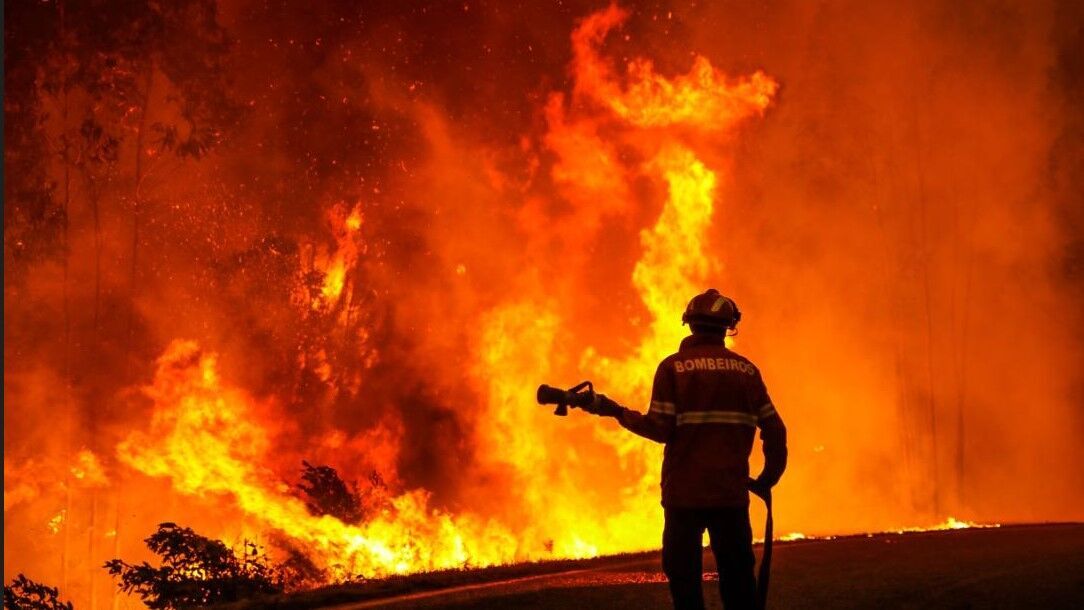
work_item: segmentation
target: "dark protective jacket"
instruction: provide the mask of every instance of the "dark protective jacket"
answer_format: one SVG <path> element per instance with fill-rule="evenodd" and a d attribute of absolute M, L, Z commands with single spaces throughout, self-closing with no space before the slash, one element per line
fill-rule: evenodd
<path fill-rule="evenodd" d="M 726 348 L 720 336 L 694 335 L 682 340 L 679 351 L 663 360 L 656 371 L 649 410 L 645 415 L 625 408 L 617 417 L 621 425 L 635 433 L 665 445 L 661 482 L 663 507 L 688 508 L 743 506 L 748 504 L 749 461 L 756 428 L 760 427 L 765 463 L 760 479 L 773 486 L 785 470 L 787 455 L 785 425 L 770 399 L 759 371 L 748 359 Z"/>

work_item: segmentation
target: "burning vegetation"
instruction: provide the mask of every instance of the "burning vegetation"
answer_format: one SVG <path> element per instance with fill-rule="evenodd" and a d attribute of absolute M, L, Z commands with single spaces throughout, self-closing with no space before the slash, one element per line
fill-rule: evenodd
<path fill-rule="evenodd" d="M 138 596 L 150 609 L 176 609 L 230 602 L 282 592 L 284 578 L 282 574 L 276 574 L 259 548 L 251 543 L 246 543 L 239 557 L 221 541 L 212 540 L 172 523 L 163 523 L 146 541 L 147 547 L 159 557 L 160 567 L 154 567 L 148 564 L 131 565 L 117 558 L 104 565 L 110 574 L 118 578 L 121 590 Z"/>
<path fill-rule="evenodd" d="M 680 314 L 690 296 L 711 285 L 728 288 L 747 313 L 736 348 L 757 360 L 791 429 L 791 468 L 776 497 L 776 520 L 790 538 L 987 522 L 1084 518 L 1081 392 L 1081 108 L 1079 8 L 1055 1 L 976 7 L 935 3 L 780 3 L 773 6 L 565 3 L 306 2 L 304 6 L 243 0 L 35 1 L 5 3 L 5 577 L 9 592 L 65 607 L 47 581 L 80 608 L 193 605 L 360 578 L 644 550 L 658 546 L 658 447 L 596 422 L 555 418 L 532 402 L 539 381 L 592 379 L 600 390 L 630 406 L 645 405 L 655 364 L 683 338 Z"/>

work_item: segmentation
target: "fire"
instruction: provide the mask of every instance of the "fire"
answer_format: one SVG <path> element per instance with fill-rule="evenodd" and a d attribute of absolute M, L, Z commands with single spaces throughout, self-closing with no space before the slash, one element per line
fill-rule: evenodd
<path fill-rule="evenodd" d="M 54 515 L 48 522 L 47 527 L 52 534 L 57 534 L 62 530 L 64 525 L 66 514 L 66 510 L 62 510 Z"/>
<path fill-rule="evenodd" d="M 995 523 L 981 523 L 956 519 L 950 515 L 944 522 L 928 526 L 916 526 L 900 528 L 895 530 L 865 533 L 866 537 L 871 537 L 888 534 L 904 534 L 971 529 L 979 529 L 998 528 L 1002 525 Z M 774 539 L 786 542 L 804 540 L 832 540 L 839 536 L 810 536 L 800 532 L 792 532 L 775 537 Z"/>
<path fill-rule="evenodd" d="M 364 254 L 366 246 L 359 236 L 363 218 L 360 204 L 354 205 L 348 212 L 345 205 L 339 204 L 331 207 L 327 219 L 336 243 L 333 248 L 323 244 L 316 247 L 312 262 L 313 270 L 323 275 L 322 285 L 317 295 L 310 296 L 312 309 L 331 309 L 342 306 L 346 310 L 349 306 L 349 295 L 344 295 L 344 291 L 347 287 L 347 279 L 353 272 L 356 267 L 359 255 Z"/>
<path fill-rule="evenodd" d="M 109 483 L 99 459 L 94 453 L 86 449 L 79 451 L 76 457 L 76 464 L 70 468 L 71 475 L 79 480 L 83 485 L 103 487 Z"/>
<path fill-rule="evenodd" d="M 577 492 L 590 482 L 573 473 L 587 465 L 574 453 L 563 463 L 553 455 L 564 432 L 532 405 L 525 390 L 552 372 L 551 351 L 563 322 L 552 303 L 523 302 L 499 306 L 488 315 L 475 374 L 488 386 L 484 417 L 478 433 L 487 446 L 502 448 L 499 460 L 513 467 L 523 515 L 546 515 L 544 523 L 526 527 L 491 522 L 467 511 L 453 515 L 428 508 L 425 490 L 406 491 L 392 499 L 392 509 L 357 527 L 307 513 L 302 502 L 278 490 L 275 475 L 264 467 L 274 450 L 275 432 L 263 426 L 251 398 L 219 381 L 214 357 L 191 342 L 175 341 L 160 359 L 154 384 L 145 391 L 156 404 L 150 430 L 131 435 L 117 449 L 122 461 L 148 475 L 172 479 L 173 488 L 183 493 L 231 498 L 244 513 L 310 549 L 338 577 L 387 574 L 550 557 L 586 557 L 653 546 L 660 523 L 654 480 L 661 451 L 620 433 L 601 430 L 593 441 L 633 460 L 626 467 L 637 482 L 615 510 L 600 512 L 597 505 Z M 654 225 L 639 234 L 642 253 L 629 278 L 650 315 L 643 339 L 628 358 L 614 359 L 587 348 L 579 362 L 597 371 L 606 386 L 627 397 L 646 397 L 654 364 L 673 349 L 683 332 L 675 323 L 687 298 L 717 269 L 707 249 L 718 176 L 681 137 L 657 129 L 678 124 L 691 132 L 729 130 L 741 121 L 764 112 L 777 85 L 761 73 L 732 83 L 699 56 L 688 74 L 668 79 L 656 73 L 649 61 L 634 61 L 620 79 L 596 47 L 628 16 L 614 6 L 589 18 L 573 33 L 575 95 L 600 102 L 605 110 L 578 111 L 565 106 L 559 93 L 550 98 L 548 142 L 558 154 L 574 154 L 554 169 L 554 176 L 573 197 L 628 192 L 622 183 L 637 174 L 661 181 L 669 194 Z M 311 302 L 314 309 L 350 307 L 347 280 L 365 247 L 358 234 L 363 224 L 360 207 L 333 206 L 328 217 L 336 243 L 332 249 L 317 247 L 313 267 L 323 273 L 322 288 Z M 597 136 L 602 124 L 615 121 L 622 126 L 622 138 L 639 139 L 646 160 L 635 167 L 619 167 L 607 140 Z M 575 171 L 583 155 L 601 160 L 610 170 L 609 182 L 599 184 L 595 172 Z M 315 369 L 322 380 L 331 379 L 330 366 L 320 351 Z M 605 204 L 621 210 L 622 201 Z"/>
<path fill-rule="evenodd" d="M 5 512 L 19 504 L 36 498 L 40 492 L 32 477 L 34 466 L 33 462 L 20 466 L 5 456 L 4 463 L 4 502 Z"/>
<path fill-rule="evenodd" d="M 581 95 L 598 101 L 627 123 L 641 128 L 687 126 L 699 131 L 726 131 L 732 129 L 742 118 L 762 114 L 777 90 L 779 84 L 761 71 L 732 82 L 701 55 L 695 55 L 689 74 L 668 78 L 657 73 L 651 60 L 644 58 L 635 58 L 626 65 L 626 79 L 615 76 L 611 64 L 597 52 L 608 34 L 628 18 L 628 12 L 612 3 L 608 8 L 588 17 L 572 35 L 574 57 L 573 70 L 576 77 L 575 92 Z"/>
<path fill-rule="evenodd" d="M 896 533 L 906 533 L 932 531 L 940 531 L 955 530 L 977 528 L 998 528 L 1001 524 L 993 523 L 980 523 L 969 521 L 959 520 L 952 516 L 948 516 L 944 522 L 924 527 L 907 527 L 896 530 Z"/>
<path fill-rule="evenodd" d="M 20 463 L 5 457 L 4 468 L 4 486 L 5 512 L 20 505 L 30 503 L 65 490 L 90 490 L 106 488 L 110 483 L 98 455 L 87 449 L 83 448 L 70 458 L 70 465 L 65 467 L 41 462 L 35 459 L 30 459 Z M 63 515 L 50 519 L 50 527 L 59 529 L 59 524 L 63 523 Z"/>
<path fill-rule="evenodd" d="M 137 558 L 154 523 L 170 520 L 239 548 L 253 539 L 277 558 L 298 551 L 334 581 L 451 568 L 657 549 L 662 522 L 658 484 L 662 447 L 579 411 L 561 419 L 533 403 L 534 387 L 586 380 L 628 407 L 645 410 L 655 366 L 684 338 L 680 315 L 689 297 L 713 286 L 735 297 L 746 313 L 741 351 L 759 364 L 791 432 L 791 464 L 774 504 L 782 540 L 977 527 L 994 522 L 1079 519 L 1080 491 L 1063 480 L 1082 458 L 1076 437 L 1080 350 L 1070 323 L 1080 321 L 1069 240 L 1057 223 L 1078 194 L 1061 144 L 1071 129 L 1051 59 L 1072 56 L 1037 24 L 1017 32 L 1026 54 L 958 53 L 1001 38 L 952 40 L 949 28 L 917 28 L 876 4 L 816 15 L 834 35 L 772 11 L 699 3 L 677 10 L 606 8 L 581 16 L 530 6 L 498 19 L 494 8 L 454 12 L 456 31 L 478 32 L 480 44 L 444 49 L 432 10 L 325 21 L 339 5 L 282 16 L 259 3 L 210 2 L 199 16 L 144 2 L 153 52 L 142 53 L 75 27 L 80 3 L 24 3 L 13 9 L 9 146 L 5 150 L 5 373 L 5 564 L 71 591 L 77 607 L 105 607 L 114 585 L 99 567 L 109 557 Z M 302 462 L 334 467 L 365 509 L 321 516 L 298 488 Z M 518 18 L 530 23 L 530 38 L 496 36 Z M 1013 320 L 1012 353 L 995 331 Z M 861 15 L 877 24 L 873 34 L 851 31 Z M 1027 404 L 1043 404 L 1043 417 L 1019 418 Z"/>
<path fill-rule="evenodd" d="M 374 576 L 508 561 L 514 558 L 507 531 L 469 515 L 454 516 L 428 509 L 428 493 L 417 489 L 391 499 L 391 507 L 363 525 L 348 525 L 330 516 L 312 516 L 301 500 L 285 492 L 274 474 L 262 465 L 272 462 L 274 435 L 249 395 L 222 383 L 217 372 L 215 355 L 203 352 L 193 341 L 174 341 L 159 360 L 154 383 L 143 390 L 154 403 L 154 413 L 148 430 L 134 432 L 117 447 L 120 460 L 148 476 L 169 478 L 177 492 L 230 499 L 243 513 L 309 549 L 336 580 L 362 574 Z"/>
<path fill-rule="evenodd" d="M 639 343 L 626 358 L 605 357 L 588 347 L 579 358 L 579 368 L 593 371 L 601 385 L 620 398 L 642 401 L 648 396 L 655 365 L 677 345 L 684 333 L 676 324 L 687 300 L 717 268 L 707 249 L 718 177 L 679 136 L 653 129 L 677 124 L 695 132 L 725 131 L 766 108 L 777 85 L 762 74 L 732 84 L 700 56 L 688 75 L 668 79 L 654 72 L 650 61 L 633 61 L 622 80 L 596 50 L 608 33 L 628 16 L 613 6 L 586 19 L 573 35 L 575 95 L 602 103 L 607 112 L 573 110 L 560 95 L 552 96 L 546 110 L 550 128 L 546 143 L 561 157 L 553 175 L 571 199 L 594 202 L 604 210 L 622 210 L 630 181 L 640 174 L 661 181 L 669 194 L 653 227 L 640 232 L 641 255 L 629 277 L 650 317 Z M 599 430 L 581 443 L 601 442 L 625 461 L 626 488 L 606 501 L 611 507 L 603 514 L 580 491 L 593 483 L 572 473 L 591 466 L 576 454 L 569 455 L 570 463 L 554 468 L 554 449 L 569 441 L 568 433 L 525 403 L 523 389 L 554 371 L 553 350 L 562 321 L 552 303 L 528 302 L 500 307 L 489 316 L 482 342 L 483 365 L 477 374 L 489 383 L 489 406 L 483 426 L 487 445 L 513 449 L 505 458 L 521 475 L 516 481 L 531 514 L 542 514 L 557 533 L 552 547 L 556 555 L 577 557 L 653 547 L 661 522 L 655 483 L 662 450 L 616 430 Z M 647 159 L 637 167 L 623 167 L 615 157 L 611 142 L 598 136 L 603 124 L 621 125 L 620 137 L 636 142 Z"/>

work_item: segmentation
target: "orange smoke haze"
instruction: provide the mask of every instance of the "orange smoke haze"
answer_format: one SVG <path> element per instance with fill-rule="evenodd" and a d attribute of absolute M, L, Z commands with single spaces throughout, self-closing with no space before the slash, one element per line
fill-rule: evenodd
<path fill-rule="evenodd" d="M 661 447 L 575 410 L 565 419 L 533 403 L 538 383 L 571 385 L 584 378 L 629 407 L 645 409 L 655 365 L 685 336 L 679 316 L 691 295 L 714 286 L 738 301 L 744 317 L 733 347 L 758 363 L 789 430 L 790 466 L 777 492 L 776 530 L 792 537 L 989 522 L 1084 520 L 1082 272 L 1079 39 L 1066 24 L 1082 22 L 1070 3 L 1034 2 L 975 7 L 932 2 L 663 5 L 576 3 L 569 7 L 320 2 L 273 11 L 257 1 L 196 1 L 191 11 L 167 15 L 164 38 L 111 64 L 80 59 L 80 9 L 51 4 L 7 10 L 5 159 L 5 579 L 20 572 L 59 587 L 80 609 L 111 606 L 115 587 L 100 567 L 108 558 L 150 559 L 141 542 L 159 522 L 172 521 L 235 545 L 254 539 L 274 553 L 283 539 L 336 579 L 652 549 L 662 536 L 658 486 Z M 372 499 L 359 524 L 310 514 L 297 492 L 302 460 L 333 467 Z M 87 86 L 74 66 L 107 76 Z M 50 74 L 70 75 L 70 87 L 50 85 Z"/>

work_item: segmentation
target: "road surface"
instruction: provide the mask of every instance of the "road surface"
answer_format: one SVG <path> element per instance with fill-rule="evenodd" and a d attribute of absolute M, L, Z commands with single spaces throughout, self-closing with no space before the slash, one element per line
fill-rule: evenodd
<path fill-rule="evenodd" d="M 1084 609 L 1084 523 L 1002 527 L 804 541 L 776 545 L 769 607 L 780 609 L 873 608 L 880 610 L 900 608 L 947 608 L 956 609 L 1003 608 Z M 469 585 L 326 607 L 338 610 L 425 608 L 539 608 L 587 608 L 593 610 L 612 608 L 669 608 L 668 591 L 657 555 L 595 568 Z M 708 551 L 705 558 L 705 595 L 709 608 L 720 608 L 714 564 Z"/>

